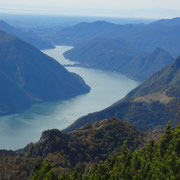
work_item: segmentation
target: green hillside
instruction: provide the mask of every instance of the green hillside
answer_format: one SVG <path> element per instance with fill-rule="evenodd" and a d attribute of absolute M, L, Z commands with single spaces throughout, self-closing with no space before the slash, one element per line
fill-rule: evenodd
<path fill-rule="evenodd" d="M 176 62 L 166 67 L 161 71 L 156 73 L 146 81 L 133 90 L 123 99 L 115 103 L 109 107 L 101 111 L 89 114 L 85 116 L 80 118 L 77 120 L 64 131 L 69 132 L 74 130 L 82 126 L 87 123 L 91 123 L 96 122 L 102 119 L 114 116 L 131 123 L 135 125 L 139 129 L 145 130 L 153 128 L 157 126 L 162 126 L 162 127 L 166 125 L 168 121 L 172 121 L 175 125 L 179 120 L 180 114 L 179 115 L 180 109 L 180 103 L 179 99 L 180 95 L 180 58 L 177 58 Z"/>
<path fill-rule="evenodd" d="M 119 156 L 114 156 L 110 158 L 103 162 L 101 162 L 91 167 L 84 167 L 84 169 L 80 168 L 72 172 L 68 172 L 67 175 L 64 175 L 59 178 L 61 180 L 101 180 L 112 180 L 116 179 L 131 180 L 168 180 L 166 179 L 173 180 L 180 180 L 180 171 L 179 173 L 180 165 L 180 125 L 178 125 L 176 129 L 172 128 L 169 123 L 166 128 L 165 132 L 158 143 L 156 143 L 152 140 L 144 147 L 140 150 L 138 150 L 132 153 L 127 148 L 126 144 L 124 144 Z"/>
<path fill-rule="evenodd" d="M 14 152 L 4 151 L 0 151 L 0 177 L 5 177 L 7 173 L 8 176 L 14 180 L 22 179 L 23 180 L 31 176 L 43 161 L 47 160 L 53 164 L 56 170 L 60 174 L 66 172 L 71 169 L 77 167 L 81 164 L 93 164 L 101 160 L 105 160 L 110 157 L 114 154 L 119 154 L 124 141 L 126 141 L 129 148 L 133 151 L 143 145 L 146 141 L 146 134 L 138 130 L 133 126 L 116 118 L 110 118 L 101 121 L 92 125 L 88 125 L 88 124 L 72 133 L 68 135 L 63 133 L 56 129 L 43 132 L 41 137 L 39 141 L 35 143 L 31 143 L 21 150 L 20 155 Z"/>

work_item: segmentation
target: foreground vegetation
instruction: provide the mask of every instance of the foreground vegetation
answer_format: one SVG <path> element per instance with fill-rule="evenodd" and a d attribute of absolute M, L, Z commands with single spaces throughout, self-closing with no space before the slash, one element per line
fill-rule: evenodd
<path fill-rule="evenodd" d="M 36 180 L 40 179 L 49 180 L 53 179 L 68 180 L 104 180 L 108 179 L 113 180 L 117 179 L 130 180 L 150 180 L 154 179 L 163 180 L 179 180 L 180 178 L 180 123 L 175 129 L 168 123 L 166 127 L 165 132 L 158 143 L 156 143 L 152 140 L 144 147 L 140 150 L 137 150 L 132 153 L 128 150 L 126 143 L 124 143 L 119 156 L 115 155 L 103 162 L 102 161 L 92 166 L 82 166 L 68 173 L 58 177 L 49 162 L 45 161 L 41 168 L 34 173 L 32 180 L 36 179 Z"/>
<path fill-rule="evenodd" d="M 36 170 L 40 168 L 42 163 L 48 160 L 53 166 L 57 172 L 58 175 L 68 172 L 72 169 L 79 167 L 79 165 L 84 164 L 85 166 L 88 164 L 94 164 L 112 157 L 113 154 L 119 154 L 124 141 L 126 141 L 129 149 L 133 151 L 143 146 L 146 142 L 147 137 L 145 133 L 136 129 L 135 127 L 128 123 L 112 117 L 98 122 L 93 124 L 87 124 L 83 127 L 69 134 L 65 134 L 60 131 L 56 129 L 44 131 L 39 141 L 35 143 L 31 143 L 19 152 L 7 151 L 0 151 L 0 179 L 19 180 L 24 180 L 32 176 Z M 45 163 L 43 172 L 49 170 L 51 166 Z"/>

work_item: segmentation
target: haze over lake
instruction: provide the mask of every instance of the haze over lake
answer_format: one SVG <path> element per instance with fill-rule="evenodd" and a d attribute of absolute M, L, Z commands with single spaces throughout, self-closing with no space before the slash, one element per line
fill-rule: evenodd
<path fill-rule="evenodd" d="M 39 104 L 34 105 L 24 113 L 13 115 L 0 117 L 0 149 L 18 149 L 24 147 L 28 143 L 37 141 L 40 138 L 42 131 L 49 129 L 57 128 L 61 130 L 65 128 L 75 121 L 78 118 L 89 113 L 103 109 L 107 107 L 118 100 L 124 97 L 127 93 L 138 85 L 139 83 L 122 75 L 117 73 L 110 72 L 99 70 L 90 69 L 79 67 L 66 67 L 70 71 L 76 73 L 83 77 L 86 82 L 91 88 L 90 93 L 78 96 L 74 98 L 63 101 Z M 62 64 L 74 64 L 74 62 L 68 60 L 63 57 L 63 53 L 68 50 L 72 48 L 67 46 L 57 46 L 55 49 L 45 50 L 43 52 L 48 55 L 54 58 Z"/>

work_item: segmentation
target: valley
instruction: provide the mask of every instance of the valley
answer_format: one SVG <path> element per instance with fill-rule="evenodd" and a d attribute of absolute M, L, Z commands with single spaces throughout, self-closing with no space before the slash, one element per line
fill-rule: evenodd
<path fill-rule="evenodd" d="M 91 90 L 88 94 L 84 94 L 67 100 L 36 104 L 34 105 L 23 113 L 4 116 L 0 116 L 0 149 L 11 149 L 15 150 L 24 147 L 28 143 L 37 141 L 44 130 L 55 128 L 55 127 L 61 130 L 65 128 L 74 122 L 78 118 L 87 114 L 107 107 L 116 101 L 124 97 L 128 92 L 136 87 L 139 83 L 120 74 L 106 71 L 90 69 L 79 67 L 66 67 L 71 72 L 76 73 L 82 77 L 85 81 L 91 88 Z M 63 53 L 68 50 L 72 48 L 68 46 L 57 46 L 56 49 L 44 50 L 43 52 L 48 55 L 52 57 L 62 64 L 72 64 L 75 63 L 64 58 Z"/>
<path fill-rule="evenodd" d="M 41 20 L 40 16 L 33 16 L 23 24 L 23 18 L 11 24 L 0 19 L 0 148 L 0 180 L 105 180 L 121 179 L 126 180 L 163 180 L 167 179 L 180 180 L 180 174 L 180 61 L 180 41 L 179 37 L 180 17 L 175 17 L 171 19 L 163 19 L 147 23 L 141 23 L 142 19 L 135 23 L 115 24 L 119 20 L 98 19 L 94 21 L 90 18 L 84 22 L 82 18 L 62 17 L 58 20 L 53 16 L 44 16 Z M 80 21 L 75 23 L 74 19 Z"/>

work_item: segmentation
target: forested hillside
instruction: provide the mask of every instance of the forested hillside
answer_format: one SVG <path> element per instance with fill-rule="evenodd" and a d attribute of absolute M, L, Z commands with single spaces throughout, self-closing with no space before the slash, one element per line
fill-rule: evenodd
<path fill-rule="evenodd" d="M 129 151 L 125 142 L 122 148 L 119 156 L 115 155 L 103 162 L 101 162 L 91 167 L 84 167 L 84 169 L 80 168 L 64 175 L 56 179 L 65 180 L 95 180 L 99 179 L 104 180 L 112 180 L 116 179 L 131 180 L 155 180 L 159 179 L 165 180 L 169 179 L 170 180 L 180 180 L 180 171 L 179 173 L 180 165 L 180 124 L 174 130 L 171 126 L 169 122 L 166 128 L 165 132 L 158 143 L 156 143 L 152 140 L 144 147 L 140 150 L 138 150 L 132 153 Z M 33 178 L 42 176 L 41 171 L 37 171 Z M 49 170 L 45 170 L 43 176 L 44 177 L 47 175 Z"/>
<path fill-rule="evenodd" d="M 148 53 L 139 50 L 121 38 L 98 38 L 90 41 L 76 46 L 72 49 L 64 53 L 64 56 L 68 59 L 78 62 L 82 66 L 98 69 L 107 70 L 113 72 L 118 72 L 126 75 L 139 81 L 143 81 L 148 79 L 152 75 L 156 72 L 160 71 L 166 66 L 174 62 L 174 58 L 166 51 L 160 48 L 156 48 L 153 52 Z"/>
<path fill-rule="evenodd" d="M 128 94 L 125 98 L 115 103 L 109 107 L 101 111 L 89 114 L 85 116 L 80 118 L 65 130 L 65 132 L 69 132 L 74 130 L 82 126 L 87 123 L 92 123 L 108 117 L 114 116 L 131 123 L 135 125 L 138 129 L 145 130 L 150 129 L 158 126 L 162 127 L 166 125 L 169 120 L 174 124 L 178 123 L 180 115 L 180 99 L 179 101 L 180 93 L 180 56 L 173 64 L 169 65 L 159 72 L 156 73 L 146 81 L 130 92 Z"/>
<path fill-rule="evenodd" d="M 68 72 L 63 66 L 53 59 L 39 51 L 38 49 L 14 36 L 6 33 L 0 30 L 0 81 L 1 85 L 0 92 L 0 115 L 4 115 L 22 112 L 31 106 L 32 104 L 37 103 L 51 101 L 61 100 L 73 97 L 80 94 L 89 92 L 90 88 L 85 83 L 83 79 L 79 76 L 73 73 Z"/>
<path fill-rule="evenodd" d="M 179 55 L 180 49 L 180 39 L 179 35 L 180 31 L 180 18 L 174 18 L 172 19 L 166 19 L 158 21 L 148 24 L 127 24 L 123 25 L 119 24 L 115 24 L 104 21 L 99 21 L 92 23 L 80 23 L 74 26 L 61 29 L 54 40 L 54 44 L 76 46 L 79 44 L 88 42 L 95 38 L 117 38 L 115 37 L 121 38 L 128 42 L 129 44 L 138 49 L 147 52 L 152 52 L 156 48 L 161 48 L 176 57 Z"/>
<path fill-rule="evenodd" d="M 39 141 L 35 143 L 31 143 L 23 149 L 19 153 L 11 151 L 0 151 L 0 177 L 5 178 L 7 174 L 10 179 L 17 180 L 21 179 L 22 180 L 27 179 L 27 177 L 31 177 L 35 170 L 41 167 L 39 167 L 42 162 L 47 160 L 53 164 L 59 175 L 67 171 L 80 165 L 93 164 L 101 160 L 105 160 L 110 157 L 114 154 L 119 154 L 122 147 L 124 141 L 126 141 L 130 151 L 140 148 L 144 144 L 145 144 L 148 138 L 147 134 L 143 132 L 138 130 L 133 126 L 116 118 L 108 118 L 92 125 L 88 124 L 70 134 L 65 134 L 56 129 L 43 132 L 41 137 Z"/>

